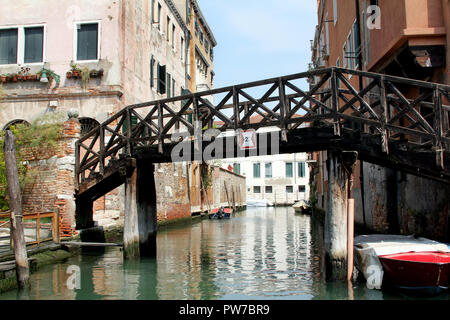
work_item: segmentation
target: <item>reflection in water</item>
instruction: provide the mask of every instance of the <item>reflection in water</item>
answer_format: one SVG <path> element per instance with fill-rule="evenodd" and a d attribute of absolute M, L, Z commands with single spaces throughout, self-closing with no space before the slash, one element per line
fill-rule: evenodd
<path fill-rule="evenodd" d="M 388 296 L 377 290 L 367 290 L 363 284 L 349 288 L 347 283 L 325 283 L 323 279 L 324 267 L 322 254 L 323 238 L 323 227 L 309 216 L 295 215 L 293 208 L 252 208 L 243 213 L 239 213 L 230 220 L 203 220 L 189 226 L 175 227 L 160 230 L 157 238 L 158 252 L 157 258 L 134 261 L 124 261 L 121 248 L 106 248 L 103 252 L 88 251 L 63 263 L 45 267 L 31 276 L 32 287 L 30 291 L 20 295 L 14 291 L 0 295 L 0 299 L 78 299 L 82 300 L 103 299 L 148 299 L 152 300 L 213 299 L 374 299 L 399 298 L 399 296 Z M 68 288 L 67 281 L 71 275 L 67 273 L 67 268 L 71 265 L 79 266 L 81 273 L 81 288 L 72 290 Z"/>

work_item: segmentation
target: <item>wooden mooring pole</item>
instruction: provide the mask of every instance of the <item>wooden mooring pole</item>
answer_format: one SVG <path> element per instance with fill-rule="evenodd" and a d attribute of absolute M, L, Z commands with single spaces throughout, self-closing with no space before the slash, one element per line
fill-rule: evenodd
<path fill-rule="evenodd" d="M 4 150 L 4 154 L 8 187 L 9 201 L 11 214 L 10 221 L 12 235 L 14 246 L 13 245 L 16 264 L 17 283 L 20 289 L 26 288 L 29 284 L 29 268 L 24 231 L 22 220 L 23 215 L 22 208 L 21 190 L 20 189 L 18 169 L 17 166 L 16 153 L 13 133 L 8 129 L 5 134 Z"/>

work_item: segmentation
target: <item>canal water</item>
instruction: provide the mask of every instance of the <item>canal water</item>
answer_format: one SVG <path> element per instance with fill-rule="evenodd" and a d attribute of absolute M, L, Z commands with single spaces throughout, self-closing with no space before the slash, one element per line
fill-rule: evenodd
<path fill-rule="evenodd" d="M 159 231 L 157 239 L 158 250 L 157 258 L 124 262 L 122 248 L 112 247 L 97 251 L 85 252 L 62 263 L 46 266 L 31 275 L 31 289 L 25 293 L 11 291 L 0 295 L 0 300 L 12 299 L 81 300 L 114 299 L 149 300 L 202 300 L 229 299 L 233 300 L 296 299 L 304 300 L 367 299 L 374 300 L 389 299 L 414 299 L 398 293 L 367 289 L 364 283 L 349 286 L 345 283 L 325 282 L 322 250 L 323 228 L 309 216 L 296 214 L 292 208 L 250 208 L 228 220 L 214 220 L 204 219 L 185 226 L 167 227 Z M 449 299 L 449 294 L 443 294 L 432 299 Z M 79 270 L 80 282 L 76 281 L 74 270 Z"/>

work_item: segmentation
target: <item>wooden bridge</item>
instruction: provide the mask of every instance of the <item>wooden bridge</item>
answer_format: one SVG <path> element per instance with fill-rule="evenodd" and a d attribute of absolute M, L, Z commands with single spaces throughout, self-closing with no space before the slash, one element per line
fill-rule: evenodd
<path fill-rule="evenodd" d="M 139 206 L 155 212 L 155 205 L 147 195 L 154 190 L 152 163 L 176 161 L 170 155 L 183 136 L 189 150 L 189 160 L 199 160 L 208 142 L 199 147 L 193 122 L 201 123 L 202 130 L 213 128 L 219 131 L 257 129 L 268 127 L 278 127 L 279 153 L 308 152 L 326 150 L 338 155 L 345 151 L 354 151 L 358 159 L 444 182 L 450 183 L 450 127 L 450 86 L 378 74 L 338 68 L 327 68 L 176 97 L 128 106 L 76 142 L 76 180 L 77 214 L 79 226 L 89 225 L 89 217 L 92 213 L 92 202 L 125 182 L 127 192 L 125 203 L 127 211 L 138 202 L 143 201 Z M 257 154 L 266 154 L 272 152 L 270 144 L 258 147 Z M 239 153 L 238 139 L 234 138 L 233 153 L 221 156 L 234 157 Z M 304 80 L 310 81 L 310 89 L 306 91 L 301 89 Z M 225 136 L 208 143 L 227 143 Z M 150 223 L 146 218 L 138 224 L 153 225 L 156 215 Z M 358 89 L 351 82 L 363 84 Z M 139 193 L 146 188 L 146 196 Z M 125 230 L 132 227 L 125 222 Z"/>

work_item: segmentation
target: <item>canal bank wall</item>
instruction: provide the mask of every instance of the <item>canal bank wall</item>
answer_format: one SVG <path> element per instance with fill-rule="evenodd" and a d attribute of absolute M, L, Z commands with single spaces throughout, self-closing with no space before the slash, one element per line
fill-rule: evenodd
<path fill-rule="evenodd" d="M 63 261 L 80 253 L 77 248 L 71 248 L 51 243 L 53 244 L 48 244 L 37 247 L 27 249 L 30 268 L 30 272 L 33 273 L 45 266 Z M 12 252 L 7 252 L 0 255 L 0 293 L 7 292 L 7 291 L 17 289 L 18 287 L 14 257 L 14 253 Z"/>
<path fill-rule="evenodd" d="M 351 198 L 355 199 L 355 227 L 368 233 L 375 233 L 409 235 L 413 234 L 423 237 L 445 242 L 450 242 L 450 185 L 415 176 L 373 164 L 358 161 L 353 174 Z M 329 174 L 326 169 L 326 164 L 328 160 L 327 152 L 323 152 L 325 161 L 319 161 L 311 170 L 311 195 L 310 202 L 320 209 L 328 213 Z"/>

